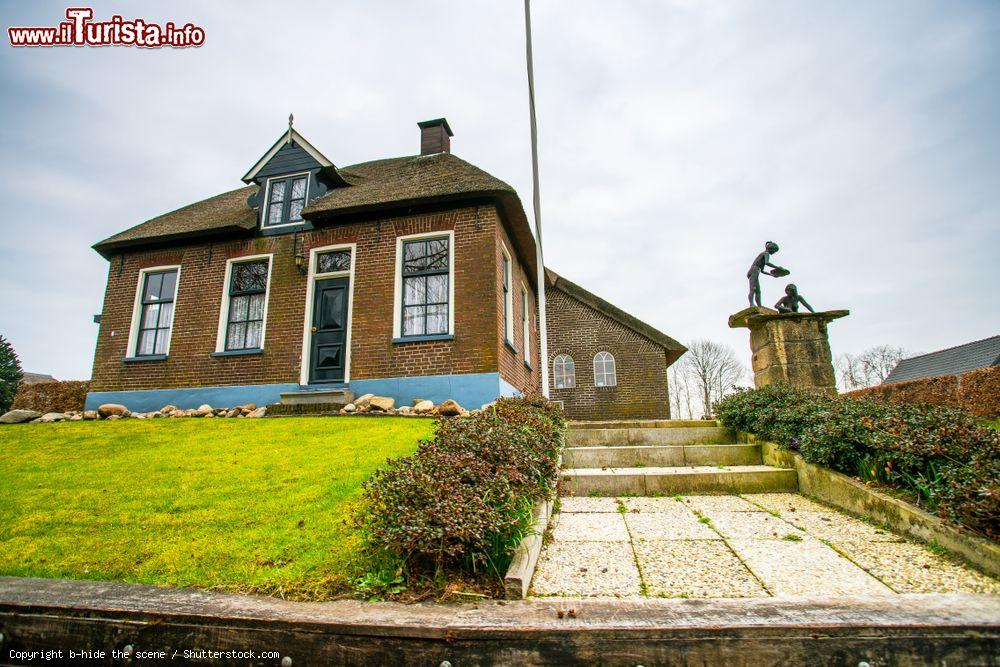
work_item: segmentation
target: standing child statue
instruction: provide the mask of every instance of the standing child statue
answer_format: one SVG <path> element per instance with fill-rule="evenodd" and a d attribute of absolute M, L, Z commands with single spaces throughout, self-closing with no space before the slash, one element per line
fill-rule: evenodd
<path fill-rule="evenodd" d="M 769 240 L 765 245 L 765 250 L 756 257 L 747 274 L 750 289 L 749 295 L 750 306 L 761 306 L 761 291 L 759 281 L 759 277 L 761 273 L 775 277 L 782 277 L 789 274 L 788 270 L 776 265 L 770 263 L 771 256 L 779 251 L 779 245 Z M 765 267 L 771 267 L 772 271 L 768 272 Z"/>
<path fill-rule="evenodd" d="M 788 284 L 785 289 L 786 296 L 781 299 L 775 304 L 775 308 L 781 313 L 797 313 L 799 302 L 803 305 L 811 312 L 815 312 L 811 306 L 798 292 L 795 284 Z"/>

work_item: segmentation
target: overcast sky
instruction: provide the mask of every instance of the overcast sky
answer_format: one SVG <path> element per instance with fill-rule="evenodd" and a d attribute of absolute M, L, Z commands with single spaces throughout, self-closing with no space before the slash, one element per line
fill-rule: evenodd
<path fill-rule="evenodd" d="M 728 315 L 746 306 L 746 270 L 767 239 L 781 243 L 776 262 L 789 268 L 802 294 L 818 309 L 850 308 L 853 315 L 830 326 L 834 354 L 886 343 L 924 352 L 1000 334 L 1000 2 L 944 1 L 594 2 L 535 0 L 533 17 L 545 249 L 548 266 L 683 342 L 705 337 L 731 344 L 749 365 L 748 332 L 726 328 Z M 419 152 L 417 121 L 446 115 L 455 133 L 452 152 L 514 185 L 530 212 L 531 184 L 522 5 L 517 1 L 327 2 L 94 2 L 96 19 L 115 14 L 203 26 L 207 43 L 198 49 L 75 48 L 11 49 L 4 33 L 0 56 L 0 232 L 0 333 L 13 341 L 26 370 L 51 373 L 62 379 L 89 378 L 108 265 L 89 246 L 148 218 L 241 185 L 239 179 L 285 128 L 287 115 L 294 111 L 297 129 L 338 166 Z M 0 2 L 4 25 L 56 25 L 66 3 Z M 780 298 L 785 281 L 763 277 L 766 306 Z"/>

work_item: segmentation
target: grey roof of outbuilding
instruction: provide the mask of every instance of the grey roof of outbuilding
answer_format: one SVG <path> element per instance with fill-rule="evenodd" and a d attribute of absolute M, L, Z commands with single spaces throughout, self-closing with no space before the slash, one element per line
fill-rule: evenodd
<path fill-rule="evenodd" d="M 1000 335 L 939 351 L 901 360 L 886 378 L 883 384 L 889 384 L 931 377 L 962 374 L 977 369 L 1000 365 Z"/>
<path fill-rule="evenodd" d="M 444 205 L 479 199 L 495 201 L 511 225 L 515 242 L 532 278 L 536 267 L 534 239 L 520 200 L 513 187 L 449 152 L 378 160 L 337 168 L 337 174 L 349 185 L 330 189 L 325 195 L 310 202 L 302 212 L 304 218 L 315 223 L 336 217 L 383 209 L 402 209 L 425 205 Z M 252 233 L 257 225 L 257 211 L 248 205 L 248 199 L 258 188 L 252 185 L 212 197 L 149 220 L 97 243 L 93 248 L 106 257 L 121 249 L 210 236 Z"/>
<path fill-rule="evenodd" d="M 685 346 L 659 330 L 631 315 L 582 287 L 568 280 L 546 267 L 545 272 L 547 285 L 559 290 L 614 320 L 663 348 L 666 353 L 668 366 L 673 363 L 688 350 Z"/>

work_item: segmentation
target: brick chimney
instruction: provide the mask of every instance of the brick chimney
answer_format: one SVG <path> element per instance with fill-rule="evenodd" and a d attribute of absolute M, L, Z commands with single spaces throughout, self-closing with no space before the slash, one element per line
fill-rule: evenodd
<path fill-rule="evenodd" d="M 429 155 L 439 153 L 450 153 L 450 138 L 453 134 L 445 118 L 438 118 L 417 123 L 421 131 L 421 140 L 420 155 Z"/>

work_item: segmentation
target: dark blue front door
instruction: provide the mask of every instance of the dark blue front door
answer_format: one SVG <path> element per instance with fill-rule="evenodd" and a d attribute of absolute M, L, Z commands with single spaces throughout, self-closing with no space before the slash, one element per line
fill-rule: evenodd
<path fill-rule="evenodd" d="M 310 383 L 339 383 L 345 380 L 347 326 L 349 302 L 349 277 L 320 280 L 316 282 L 313 306 L 313 319 L 310 364 Z"/>

